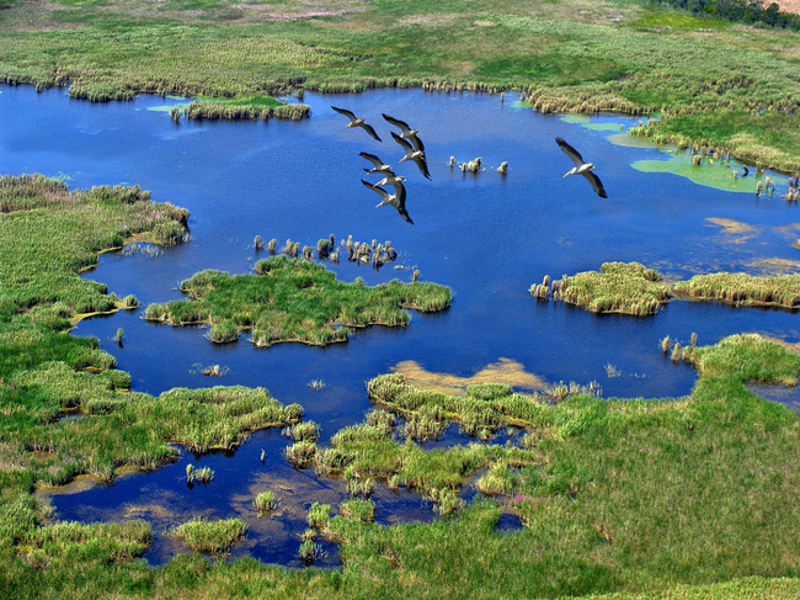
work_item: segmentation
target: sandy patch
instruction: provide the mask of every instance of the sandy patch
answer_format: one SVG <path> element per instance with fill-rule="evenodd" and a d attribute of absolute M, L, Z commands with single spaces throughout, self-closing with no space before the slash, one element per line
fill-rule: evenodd
<path fill-rule="evenodd" d="M 489 364 L 470 377 L 464 377 L 451 374 L 426 371 L 418 362 L 412 360 L 399 362 L 392 370 L 405 376 L 407 383 L 422 388 L 441 392 L 452 395 L 463 395 L 465 389 L 468 385 L 494 383 L 504 383 L 516 388 L 527 390 L 540 390 L 546 387 L 545 381 L 537 375 L 525 371 L 524 366 L 520 363 L 507 358 L 500 358 L 498 362 Z"/>
<path fill-rule="evenodd" d="M 755 259 L 746 264 L 746 266 L 758 271 L 761 276 L 772 276 L 794 274 L 800 273 L 800 261 L 773 257 Z"/>

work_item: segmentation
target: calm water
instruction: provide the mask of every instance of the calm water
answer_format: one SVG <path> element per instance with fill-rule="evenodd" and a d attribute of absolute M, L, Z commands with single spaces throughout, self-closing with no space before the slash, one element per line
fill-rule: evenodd
<path fill-rule="evenodd" d="M 142 253 L 104 254 L 90 276 L 121 296 L 134 293 L 144 305 L 179 298 L 178 282 L 207 267 L 246 274 L 258 258 L 251 244 L 255 235 L 311 245 L 332 233 L 339 239 L 392 241 L 404 269 L 328 265 L 346 282 L 361 276 L 370 285 L 396 278 L 409 281 L 412 269 L 420 269 L 422 279 L 452 286 L 455 296 L 452 307 L 442 315 L 414 315 L 407 329 L 372 328 L 356 333 L 348 343 L 319 349 L 291 343 L 255 350 L 244 335 L 238 343 L 214 347 L 197 327 L 179 329 L 143 322 L 141 309 L 81 322 L 75 335 L 94 335 L 132 377 L 134 390 L 156 394 L 176 386 L 246 385 L 266 387 L 282 403 L 301 402 L 306 417 L 322 424 L 323 444 L 341 427 L 361 421 L 370 407 L 364 383 L 404 360 L 415 360 L 429 371 L 468 376 L 504 356 L 547 381 L 599 382 L 605 397 L 665 397 L 688 393 L 697 377 L 690 367 L 673 365 L 658 349 L 658 341 L 668 334 L 686 344 L 694 331 L 703 345 L 733 333 L 755 331 L 794 342 L 800 340 L 796 314 L 675 301 L 654 317 L 597 316 L 559 304 L 536 302 L 526 290 L 548 273 L 552 277 L 598 268 L 604 260 L 639 261 L 675 280 L 714 270 L 743 270 L 759 274 L 771 259 L 796 260 L 797 208 L 780 199 L 714 190 L 672 175 L 640 173 L 629 166 L 634 160 L 667 158 L 660 150 L 617 146 L 606 138 L 611 132 L 572 123 L 483 95 L 432 95 L 417 91 L 390 90 L 343 96 L 305 95 L 313 116 L 304 122 L 173 123 L 161 108 L 178 102 L 145 96 L 132 102 L 96 105 L 68 99 L 62 89 L 37 94 L 31 87 L 0 88 L 0 173 L 37 173 L 68 178 L 71 188 L 137 183 L 152 192 L 152 199 L 189 208 L 191 242 L 153 257 Z M 250 534 L 232 552 L 294 565 L 308 505 L 314 500 L 337 504 L 346 496 L 341 482 L 317 478 L 312 471 L 292 470 L 281 454 L 288 441 L 276 431 L 260 432 L 232 455 L 189 456 L 152 474 L 127 476 L 107 487 L 52 498 L 58 519 L 147 518 L 157 531 L 197 513 L 212 517 L 237 515 L 251 523 Z M 407 178 L 408 210 L 416 224 L 406 224 L 392 207 L 373 208 L 380 198 L 358 182 L 369 163 L 357 156 L 361 150 L 376 154 Z M 380 112 L 408 121 L 425 141 L 432 181 L 424 179 L 413 164 L 397 163 L 402 154 Z M 431 519 L 431 506 L 413 494 L 380 490 L 376 497 L 379 520 Z M 582 177 L 560 177 L 573 165 L 553 141 L 562 135 L 595 165 L 610 197 L 599 199 Z M 275 515 L 258 520 L 249 503 L 256 492 L 273 488 L 282 503 Z M 329 108 L 331 104 L 350 108 L 375 126 L 384 143 L 372 139 L 362 130 L 345 129 L 346 119 Z M 216 469 L 217 481 L 188 490 L 183 479 L 186 461 Z M 446 166 L 451 155 L 461 162 L 480 156 L 488 170 L 476 176 Z M 179 549 L 159 534 L 147 558 L 157 564 Z M 730 233 L 707 219 L 726 219 L 751 225 L 750 233 Z M 225 365 L 229 373 L 219 380 L 196 374 L 196 365 Z M 612 116 L 592 118 L 591 124 L 630 124 L 632 120 Z M 111 339 L 121 326 L 127 339 L 121 349 Z M 316 378 L 326 383 L 320 392 L 307 387 Z M 492 170 L 508 160 L 507 177 Z M 336 564 L 335 547 L 321 564 Z M 613 365 L 621 376 L 609 378 L 606 366 Z"/>

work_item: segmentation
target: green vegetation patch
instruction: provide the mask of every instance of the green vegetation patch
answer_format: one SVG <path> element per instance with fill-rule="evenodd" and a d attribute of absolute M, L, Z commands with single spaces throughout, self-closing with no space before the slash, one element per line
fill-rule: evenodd
<path fill-rule="evenodd" d="M 468 477 L 478 469 L 500 464 L 517 468 L 523 465 L 541 465 L 542 457 L 538 451 L 511 446 L 507 447 L 474 443 L 426 451 L 408 437 L 405 444 L 395 440 L 395 422 L 390 412 L 374 411 L 365 423 L 353 425 L 337 432 L 331 440 L 331 447 L 321 450 L 316 458 L 316 467 L 319 472 L 343 477 L 351 494 L 369 496 L 378 480 L 386 481 L 391 488 L 401 485 L 416 489 L 425 497 L 436 503 L 436 509 L 441 514 L 452 514 L 464 505 L 458 494 Z"/>
<path fill-rule="evenodd" d="M 154 203 L 149 200 L 149 193 L 137 187 L 97 187 L 84 191 L 69 191 L 65 183 L 39 175 L 0 176 L 0 309 L 16 313 L 25 312 L 37 307 L 29 316 L 32 320 L 69 323 L 64 317 L 80 313 L 103 312 L 116 309 L 120 299 L 107 293 L 106 285 L 80 278 L 79 273 L 96 265 L 98 253 L 121 246 L 135 234 L 149 232 L 152 241 L 161 245 L 179 244 L 186 230 L 188 211 L 166 203 Z"/>
<path fill-rule="evenodd" d="M 337 281 L 334 273 L 314 262 L 277 256 L 257 262 L 255 275 L 234 275 L 212 270 L 203 271 L 180 283 L 181 291 L 190 296 L 191 300 L 149 305 L 144 318 L 155 321 L 164 321 L 176 326 L 204 323 L 210 324 L 209 340 L 220 343 L 236 340 L 241 330 L 252 329 L 252 342 L 258 347 L 284 341 L 297 341 L 317 346 L 346 341 L 353 328 L 360 328 L 378 324 L 393 327 L 407 325 L 411 318 L 404 307 L 426 312 L 436 312 L 448 308 L 452 300 L 450 288 L 430 283 L 416 282 L 405 284 L 396 280 L 374 287 L 366 287 L 360 278 L 350 284 Z"/>
<path fill-rule="evenodd" d="M 792 173 L 800 169 L 800 161 L 797 150 L 800 145 L 800 132 L 796 126 L 795 109 L 785 104 L 790 101 L 782 95 L 777 94 L 746 110 L 720 110 L 701 114 L 675 115 L 648 123 L 647 127 L 631 129 L 633 135 L 645 136 L 658 143 L 670 142 L 682 146 L 706 146 L 720 149 L 735 156 L 739 161 Z"/>
<path fill-rule="evenodd" d="M 553 297 L 595 313 L 619 313 L 639 316 L 655 314 L 660 306 L 668 301 L 670 297 L 669 287 L 661 281 L 661 275 L 637 262 L 626 263 L 612 262 L 602 264 L 600 271 L 587 271 L 553 282 Z M 530 291 L 540 297 L 545 296 L 541 286 L 533 286 Z"/>
<path fill-rule="evenodd" d="M 310 113 L 310 106 L 303 104 L 289 104 L 281 102 L 270 96 L 250 96 L 238 97 L 231 98 L 217 98 L 209 100 L 194 101 L 186 106 L 180 105 L 171 108 L 170 112 L 172 119 L 177 121 L 183 116 L 188 119 L 199 120 L 214 120 L 221 119 L 230 120 L 243 119 L 247 120 L 276 118 L 298 120 L 308 117 Z"/>
<path fill-rule="evenodd" d="M 151 526 L 145 522 L 134 521 L 123 523 L 101 523 L 85 524 L 74 522 L 60 522 L 33 530 L 20 545 L 29 564 L 34 567 L 58 569 L 69 563 L 85 565 L 109 564 L 117 562 L 128 561 L 141 555 L 149 546 L 152 540 Z"/>
<path fill-rule="evenodd" d="M 800 423 L 795 413 L 750 394 L 744 384 L 749 381 L 792 383 L 800 374 L 800 357 L 756 335 L 732 336 L 713 346 L 695 349 L 693 356 L 702 376 L 690 397 L 674 400 L 605 400 L 576 394 L 557 404 L 543 406 L 543 416 L 559 434 L 537 436 L 534 447 L 545 461 L 513 469 L 496 462 L 476 484 L 479 489 L 511 491 L 512 499 L 504 504 L 476 501 L 460 513 L 458 519 L 437 520 L 428 525 L 410 523 L 388 527 L 339 516 L 330 518 L 321 528 L 324 535 L 340 543 L 346 568 L 365 574 L 358 589 L 404 595 L 421 588 L 439 597 L 463 597 L 472 592 L 500 597 L 553 597 L 617 592 L 614 598 L 673 598 L 676 585 L 688 597 L 747 597 L 751 591 L 770 587 L 764 580 L 722 583 L 755 574 L 792 577 L 800 550 L 800 509 L 791 500 L 800 475 L 784 466 L 800 457 Z M 526 526 L 519 532 L 499 535 L 494 528 L 502 510 L 513 510 Z M 787 579 L 777 585 L 776 597 L 790 597 L 797 583 Z"/>
<path fill-rule="evenodd" d="M 674 290 L 678 293 L 687 295 L 693 299 L 717 301 L 738 306 L 774 306 L 789 310 L 800 309 L 800 275 L 793 274 L 770 277 L 760 277 L 742 273 L 731 273 L 724 272 L 705 275 L 697 275 L 686 281 L 679 282 L 674 285 Z"/>
<path fill-rule="evenodd" d="M 215 520 L 211 521 L 203 517 L 196 517 L 189 521 L 171 529 L 170 534 L 183 542 L 194 551 L 204 552 L 214 555 L 219 555 L 225 552 L 235 543 L 244 537 L 247 527 L 246 523 L 239 519 Z"/>
<path fill-rule="evenodd" d="M 678 12 L 666 11 L 660 12 L 650 13 L 630 24 L 635 27 L 662 27 L 687 31 L 710 30 L 723 30 L 731 27 L 730 23 L 716 19 L 699 16 L 693 16 Z"/>

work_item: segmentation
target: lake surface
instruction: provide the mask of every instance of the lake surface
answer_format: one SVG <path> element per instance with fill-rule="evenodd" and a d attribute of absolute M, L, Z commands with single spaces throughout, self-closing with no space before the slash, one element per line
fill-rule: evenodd
<path fill-rule="evenodd" d="M 598 269 L 603 262 L 636 260 L 674 280 L 706 272 L 733 270 L 762 274 L 794 269 L 800 254 L 792 245 L 800 234 L 800 212 L 780 197 L 722 191 L 667 173 L 644 173 L 630 166 L 636 161 L 670 158 L 662 150 L 613 144 L 608 137 L 635 120 L 604 115 L 583 122 L 540 114 L 498 96 L 426 93 L 418 90 L 385 90 L 356 95 L 305 95 L 313 116 L 301 122 L 172 122 L 163 109 L 179 101 L 152 97 L 102 105 L 68 99 L 63 89 L 38 93 L 26 86 L 0 88 L 0 173 L 38 173 L 66 178 L 71 188 L 138 183 L 156 202 L 170 202 L 190 209 L 190 242 L 154 255 L 127 251 L 101 255 L 99 267 L 85 276 L 105 283 L 120 296 L 136 294 L 143 308 L 81 322 L 73 334 L 94 336 L 132 377 L 132 389 L 157 395 L 170 388 L 241 384 L 266 387 L 280 402 L 303 404 L 306 418 L 322 424 L 322 445 L 340 428 L 361 421 L 370 407 L 364 382 L 404 361 L 415 361 L 428 371 L 468 377 L 504 357 L 548 382 L 598 383 L 605 397 L 667 397 L 688 394 L 697 377 L 691 367 L 673 364 L 659 349 L 659 340 L 668 335 L 685 345 L 695 331 L 700 345 L 712 344 L 729 334 L 753 331 L 792 342 L 800 341 L 797 314 L 675 300 L 653 317 L 601 316 L 531 297 L 527 289 L 544 278 Z M 265 253 L 253 250 L 253 237 L 290 239 L 310 246 L 333 233 L 339 239 L 391 241 L 400 257 L 379 271 L 352 263 L 326 264 L 345 282 L 361 276 L 369 286 L 396 278 L 409 282 L 416 268 L 421 279 L 450 286 L 455 293 L 451 309 L 436 315 L 413 314 L 407 329 L 370 328 L 356 333 L 348 343 L 322 348 L 287 343 L 256 350 L 243 335 L 235 344 L 212 345 L 199 327 L 175 328 L 145 322 L 141 317 L 146 304 L 181 298 L 176 284 L 205 268 L 246 274 Z M 250 534 L 231 551 L 294 566 L 308 505 L 315 500 L 336 505 L 345 497 L 344 484 L 291 468 L 281 454 L 288 442 L 278 431 L 259 432 L 232 455 L 182 456 L 181 460 L 154 473 L 125 476 L 111 485 L 52 498 L 57 518 L 87 520 L 145 518 L 155 525 L 156 541 L 146 558 L 160 564 L 178 550 L 160 531 L 197 513 L 213 518 L 239 516 L 250 523 Z M 392 207 L 374 208 L 380 198 L 359 182 L 371 164 L 359 157 L 361 150 L 376 154 L 407 179 L 407 208 L 416 225 L 407 224 Z M 376 495 L 377 517 L 383 522 L 434 518 L 430 503 L 402 490 L 398 495 L 381 487 Z M 382 112 L 409 122 L 424 140 L 432 181 L 426 180 L 393 142 Z M 583 177 L 561 178 L 573 165 L 553 141 L 561 135 L 595 165 L 610 198 L 598 198 Z M 273 516 L 258 519 L 250 503 L 256 492 L 273 488 L 282 505 Z M 213 467 L 218 477 L 210 485 L 186 488 L 185 463 Z M 347 107 L 375 126 L 383 143 L 354 128 L 329 106 Z M 451 155 L 462 163 L 480 156 L 487 171 L 473 176 L 447 166 Z M 227 368 L 224 378 L 203 377 L 197 368 L 214 364 Z M 111 340 L 119 326 L 126 332 L 123 348 Z M 319 564 L 337 564 L 335 546 Z M 509 163 L 506 177 L 493 171 L 503 160 Z M 326 384 L 317 392 L 308 387 L 312 379 Z"/>

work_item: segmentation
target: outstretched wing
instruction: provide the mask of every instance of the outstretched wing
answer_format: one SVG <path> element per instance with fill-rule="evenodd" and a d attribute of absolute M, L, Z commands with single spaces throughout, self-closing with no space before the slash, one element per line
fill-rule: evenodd
<path fill-rule="evenodd" d="M 380 142 L 382 141 L 372 126 L 366 123 L 361 123 L 360 126 L 361 127 L 366 130 L 369 135 L 375 139 Z"/>
<path fill-rule="evenodd" d="M 380 195 L 385 200 L 389 198 L 389 194 L 381 188 L 369 183 L 368 181 L 361 180 L 362 184 L 363 184 L 368 188 L 374 191 Z"/>
<path fill-rule="evenodd" d="M 378 157 L 376 155 L 365 152 L 360 152 L 359 155 L 373 163 L 375 167 L 379 169 L 384 166 L 388 166 Z"/>
<path fill-rule="evenodd" d="M 413 159 L 416 164 L 421 172 L 426 178 L 430 180 L 431 178 L 427 164 L 427 162 L 424 157 L 418 156 Z"/>
<path fill-rule="evenodd" d="M 593 172 L 589 171 L 583 174 L 591 184 L 594 190 L 600 197 L 604 198 L 608 197 L 606 192 L 600 179 Z"/>
<path fill-rule="evenodd" d="M 402 206 L 397 209 L 400 215 L 408 222 L 413 225 L 414 223 L 404 206 Z"/>
<path fill-rule="evenodd" d="M 383 113 L 382 114 L 383 118 L 390 123 L 398 127 L 402 130 L 404 134 L 409 134 L 412 130 L 407 123 L 398 119 L 392 117 Z"/>
<path fill-rule="evenodd" d="M 414 150 L 411 144 L 407 141 L 398 135 L 394 132 L 390 132 L 394 140 L 403 147 L 407 154 L 411 154 Z"/>
<path fill-rule="evenodd" d="M 354 113 L 348 110 L 342 108 L 334 107 L 336 106 L 331 106 L 332 109 L 337 112 L 348 117 L 352 121 L 356 120 L 356 117 Z"/>
<path fill-rule="evenodd" d="M 576 167 L 582 166 L 585 162 L 582 157 L 581 154 L 570 145 L 561 137 L 555 137 L 556 141 L 563 152 L 572 160 Z"/>
<path fill-rule="evenodd" d="M 415 135 L 411 135 L 410 138 L 409 138 L 415 149 L 415 150 L 420 151 L 424 153 L 425 152 L 424 145 L 421 139 L 420 139 Z"/>

